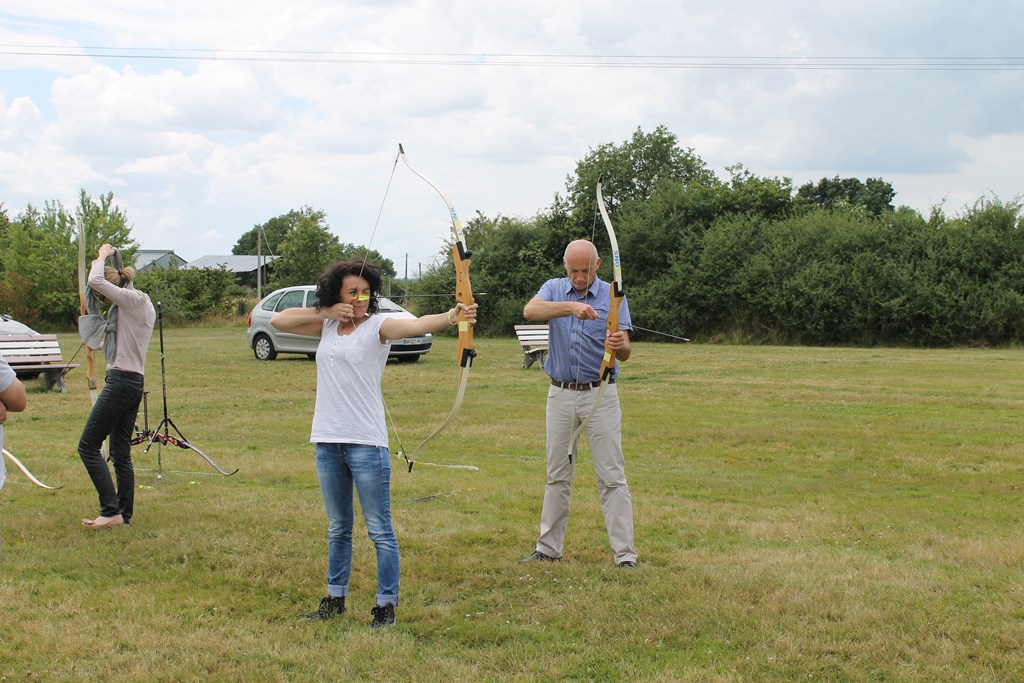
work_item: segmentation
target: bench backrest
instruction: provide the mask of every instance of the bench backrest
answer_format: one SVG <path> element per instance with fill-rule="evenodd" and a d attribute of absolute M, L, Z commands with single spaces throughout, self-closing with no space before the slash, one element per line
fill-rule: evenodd
<path fill-rule="evenodd" d="M 518 339 L 525 346 L 546 346 L 548 341 L 548 325 L 516 325 L 515 328 Z"/>
<path fill-rule="evenodd" d="M 62 354 L 56 335 L 50 334 L 40 335 L 8 335 L 0 336 L 0 354 L 12 366 L 20 364 L 57 363 L 62 362 Z"/>

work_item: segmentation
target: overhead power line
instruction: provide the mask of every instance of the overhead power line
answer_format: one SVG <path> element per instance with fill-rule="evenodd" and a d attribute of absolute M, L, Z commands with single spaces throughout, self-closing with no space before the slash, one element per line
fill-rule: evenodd
<path fill-rule="evenodd" d="M 989 57 L 967 56 L 915 57 L 761 56 L 527 54 L 497 53 L 457 53 L 349 51 L 274 50 L 34 45 L 0 45 L 0 55 L 104 60 L 111 59 L 183 61 L 214 61 L 432 66 L 470 67 L 610 68 L 641 69 L 694 69 L 906 71 L 1024 71 L 1024 57 Z"/>

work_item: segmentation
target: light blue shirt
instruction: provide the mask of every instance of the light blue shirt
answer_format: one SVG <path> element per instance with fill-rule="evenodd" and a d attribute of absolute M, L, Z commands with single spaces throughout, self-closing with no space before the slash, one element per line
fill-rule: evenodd
<path fill-rule="evenodd" d="M 548 280 L 542 286 L 536 296 L 550 302 L 582 302 L 590 305 L 600 315 L 598 320 L 580 320 L 571 315 L 549 319 L 549 350 L 544 366 L 545 371 L 552 379 L 563 382 L 591 383 L 600 380 L 600 367 L 603 359 L 610 299 L 611 285 L 597 278 L 583 297 L 574 290 L 569 277 Z M 632 330 L 628 302 L 624 296 L 620 306 L 620 329 Z M 612 377 L 617 377 L 619 368 L 617 363 Z"/>
<path fill-rule="evenodd" d="M 16 378 L 16 373 L 2 357 L 0 357 L 0 392 L 4 391 L 12 385 Z M 0 452 L 0 489 L 2 489 L 6 478 L 6 471 L 4 457 Z M 3 446 L 3 425 L 0 423 L 0 450 Z"/>

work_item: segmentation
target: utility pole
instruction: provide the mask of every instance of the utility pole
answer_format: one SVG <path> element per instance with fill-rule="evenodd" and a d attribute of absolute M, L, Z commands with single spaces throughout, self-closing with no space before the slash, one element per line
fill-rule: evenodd
<path fill-rule="evenodd" d="M 256 237 L 257 239 L 257 275 L 256 279 L 257 289 L 257 299 L 258 301 L 262 300 L 262 262 L 261 239 L 261 229 L 257 227 Z"/>

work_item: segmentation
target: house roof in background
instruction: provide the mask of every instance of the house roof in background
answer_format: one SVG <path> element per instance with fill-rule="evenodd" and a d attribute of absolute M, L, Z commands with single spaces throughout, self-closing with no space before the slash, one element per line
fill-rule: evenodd
<path fill-rule="evenodd" d="M 133 265 L 136 269 L 140 271 L 169 254 L 174 262 L 182 264 L 186 263 L 185 259 L 175 254 L 173 250 L 156 250 L 138 249 L 135 254 L 135 261 Z"/>
<path fill-rule="evenodd" d="M 258 266 L 258 259 L 262 257 L 264 266 L 279 257 L 267 255 L 260 257 L 256 255 L 209 255 L 198 257 L 182 267 L 186 268 L 217 269 L 222 267 L 232 272 L 239 273 L 251 272 L 256 270 Z"/>

